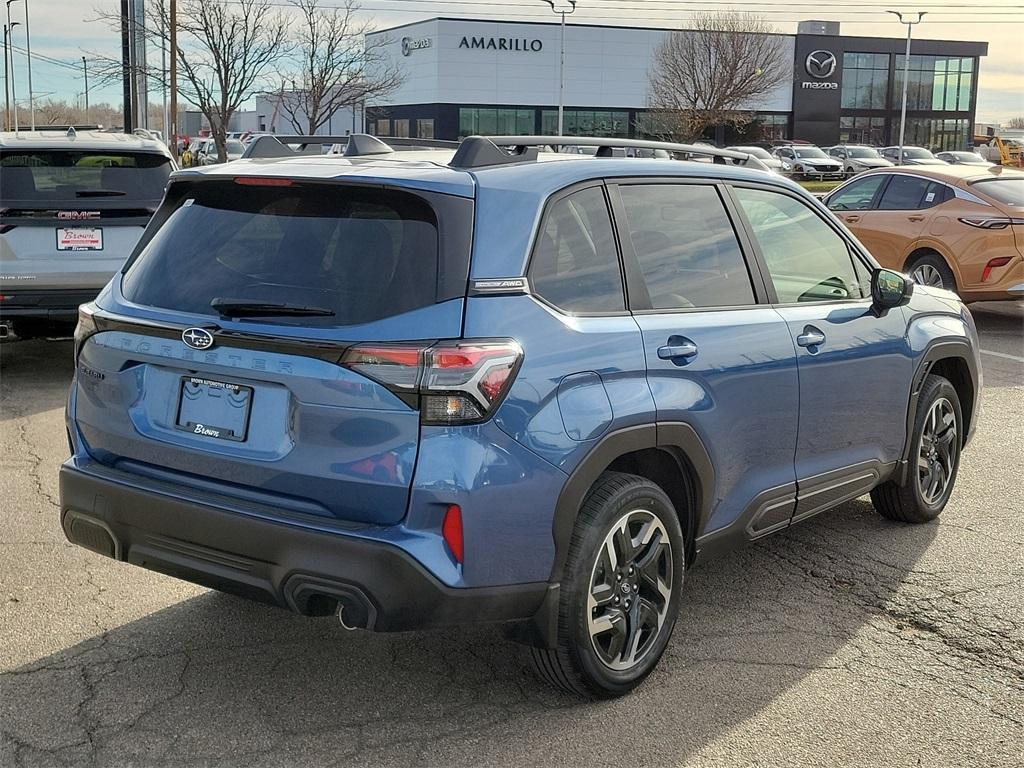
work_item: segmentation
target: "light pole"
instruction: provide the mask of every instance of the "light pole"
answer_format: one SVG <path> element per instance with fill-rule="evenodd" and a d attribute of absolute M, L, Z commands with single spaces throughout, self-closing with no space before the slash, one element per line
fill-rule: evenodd
<path fill-rule="evenodd" d="M 908 90 L 909 78 L 909 62 L 911 49 L 912 29 L 913 25 L 920 23 L 923 17 L 928 12 L 917 12 L 917 17 L 915 21 L 904 20 L 903 14 L 899 11 L 887 10 L 886 12 L 897 16 L 901 24 L 907 25 L 907 36 L 904 65 L 901 110 L 901 115 L 898 153 L 897 157 L 900 165 L 904 164 L 904 147 Z"/>
<path fill-rule="evenodd" d="M 169 137 L 170 141 L 169 146 L 176 162 L 179 156 L 177 138 L 178 131 L 177 120 L 177 59 L 178 55 L 177 38 L 177 11 L 176 0 L 169 0 L 169 34 L 170 62 L 169 66 L 170 98 L 169 112 L 170 116 Z"/>
<path fill-rule="evenodd" d="M 88 78 L 86 57 L 82 55 L 81 59 L 83 67 L 84 83 L 84 103 L 85 113 L 83 122 L 89 125 L 89 93 Z"/>
<path fill-rule="evenodd" d="M 559 88 L 558 116 L 557 127 L 557 135 L 563 135 L 564 95 L 564 74 L 565 52 L 565 18 L 567 14 L 572 14 L 576 9 L 576 0 L 568 0 L 570 6 L 570 10 L 556 8 L 554 0 L 545 0 L 549 5 L 554 13 L 561 15 L 560 45 Z"/>
<path fill-rule="evenodd" d="M 32 65 L 31 44 L 29 20 L 29 0 L 25 0 L 25 13 L 26 41 L 28 84 L 28 91 L 30 106 L 30 118 L 31 130 L 35 131 L 34 104 L 34 98 L 32 82 Z"/>

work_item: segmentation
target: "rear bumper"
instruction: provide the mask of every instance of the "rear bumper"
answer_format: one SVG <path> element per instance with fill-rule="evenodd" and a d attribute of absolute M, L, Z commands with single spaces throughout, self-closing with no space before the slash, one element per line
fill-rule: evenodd
<path fill-rule="evenodd" d="M 15 288 L 7 289 L 0 286 L 0 292 L 5 297 L 0 303 L 0 320 L 14 321 L 25 319 L 59 322 L 73 322 L 77 320 L 78 308 L 81 304 L 93 301 L 101 290 L 102 286 L 90 289 L 38 289 L 24 290 Z"/>
<path fill-rule="evenodd" d="M 407 552 L 393 545 L 341 533 L 314 530 L 243 515 L 209 504 L 183 499 L 134 482 L 130 484 L 79 469 L 69 462 L 60 469 L 61 524 L 69 541 L 121 561 L 210 587 L 275 604 L 303 614 L 325 614 L 343 604 L 346 623 L 377 631 L 397 631 L 472 622 L 500 622 L 531 618 L 539 609 L 549 585 L 542 583 L 461 589 L 444 586 Z"/>

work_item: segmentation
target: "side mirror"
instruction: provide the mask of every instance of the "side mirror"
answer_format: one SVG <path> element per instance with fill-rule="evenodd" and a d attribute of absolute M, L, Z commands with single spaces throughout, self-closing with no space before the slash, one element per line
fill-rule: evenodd
<path fill-rule="evenodd" d="M 878 269 L 873 272 L 871 279 L 871 293 L 874 306 L 882 311 L 898 307 L 907 303 L 912 295 L 914 283 L 912 279 L 905 275 L 888 269 Z"/>

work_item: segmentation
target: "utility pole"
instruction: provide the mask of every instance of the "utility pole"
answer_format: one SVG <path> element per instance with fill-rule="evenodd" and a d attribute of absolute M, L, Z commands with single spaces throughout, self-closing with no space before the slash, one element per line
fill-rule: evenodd
<path fill-rule="evenodd" d="M 909 77 L 909 62 L 911 49 L 912 31 L 913 25 L 920 23 L 923 17 L 928 12 L 917 12 L 917 17 L 915 21 L 904 20 L 903 14 L 898 11 L 888 10 L 885 12 L 898 16 L 899 22 L 907 26 L 907 35 L 904 65 L 902 91 L 901 114 L 899 140 L 898 159 L 901 166 L 904 162 L 904 147 Z"/>
<path fill-rule="evenodd" d="M 11 21 L 11 4 L 17 0 L 6 0 L 6 11 L 8 35 L 9 39 L 8 43 L 10 60 L 10 69 L 8 70 L 10 83 L 10 100 L 13 111 L 13 130 L 17 133 L 19 129 L 18 118 L 15 75 L 14 64 L 14 45 L 13 28 L 21 23 Z"/>
<path fill-rule="evenodd" d="M 84 106 L 85 110 L 84 123 L 89 125 L 89 93 L 88 78 L 86 57 L 82 55 L 81 59 L 83 67 L 84 83 Z"/>
<path fill-rule="evenodd" d="M 3 24 L 3 52 L 4 60 L 3 65 L 4 69 L 5 101 L 4 124 L 4 130 L 10 130 L 10 103 L 9 80 L 8 53 L 8 40 L 9 32 L 7 24 Z"/>
<path fill-rule="evenodd" d="M 29 0 L 25 0 L 25 13 L 26 43 L 28 74 L 28 91 L 30 107 L 30 120 L 31 130 L 35 130 L 34 100 L 32 80 L 32 65 L 31 42 L 29 19 Z"/>
<path fill-rule="evenodd" d="M 560 36 L 559 92 L 557 130 L 557 135 L 563 135 L 564 97 L 564 75 L 565 53 L 565 15 L 574 13 L 577 5 L 576 0 L 568 0 L 571 9 L 567 11 L 563 7 L 561 10 L 556 9 L 554 0 L 545 0 L 549 5 L 553 12 L 561 15 Z"/>
<path fill-rule="evenodd" d="M 167 47 L 167 21 L 165 0 L 160 0 L 159 12 L 160 16 L 161 66 L 160 77 L 162 93 L 162 129 L 165 142 L 169 141 L 169 123 L 167 93 L 167 63 L 166 59 Z"/>
<path fill-rule="evenodd" d="M 170 132 L 169 136 L 171 140 L 169 145 L 173 156 L 177 162 L 178 155 L 177 138 L 178 133 L 177 122 L 177 52 L 177 13 L 176 0 L 169 0 L 169 33 L 170 55 Z"/>
<path fill-rule="evenodd" d="M 129 20 L 129 0 L 121 0 L 121 30 L 122 64 L 123 108 L 123 133 L 131 134 L 134 128 L 132 120 L 133 116 L 132 89 L 133 75 L 131 65 L 131 40 Z"/>

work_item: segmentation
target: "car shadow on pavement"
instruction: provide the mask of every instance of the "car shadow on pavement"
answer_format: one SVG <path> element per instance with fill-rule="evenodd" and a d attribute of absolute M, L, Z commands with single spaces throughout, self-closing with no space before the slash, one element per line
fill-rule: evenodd
<path fill-rule="evenodd" d="M 0 424 L 15 418 L 26 418 L 42 412 L 65 406 L 74 368 L 73 353 L 73 343 L 69 340 L 50 341 L 40 340 L 0 342 Z"/>
<path fill-rule="evenodd" d="M 615 702 L 586 702 L 547 688 L 526 669 L 523 650 L 504 641 L 498 627 L 475 627 L 395 636 L 343 631 L 334 620 L 306 618 L 213 592 L 193 597 L 0 676 L 0 764 L 24 763 L 214 765 L 357 765 L 616 764 L 628 753 L 631 765 L 679 763 L 772 704 L 810 673 L 855 665 L 870 641 L 861 635 L 866 624 L 899 621 L 918 581 L 931 577 L 914 566 L 936 533 L 936 525 L 900 526 L 882 520 L 864 500 L 856 500 L 778 536 L 691 571 L 674 636 L 660 667 L 636 693 Z M 131 591 L 137 570 L 97 558 L 88 570 L 117 569 Z"/>

